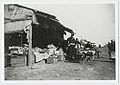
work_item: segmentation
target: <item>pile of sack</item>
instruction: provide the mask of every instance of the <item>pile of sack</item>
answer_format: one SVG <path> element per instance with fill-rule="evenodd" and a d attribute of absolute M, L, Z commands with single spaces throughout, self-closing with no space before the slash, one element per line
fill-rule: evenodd
<path fill-rule="evenodd" d="M 62 48 L 58 48 L 56 47 L 52 44 L 51 44 L 47 46 L 47 48 L 42 49 L 38 47 L 32 48 L 32 52 L 34 55 L 34 59 L 35 63 L 39 62 L 43 62 L 44 59 L 45 63 L 55 63 L 59 61 L 63 61 L 64 59 L 64 53 Z M 25 51 L 27 55 L 28 54 L 28 50 L 29 50 L 28 46 L 21 47 L 17 46 L 11 46 L 13 47 L 9 47 L 10 53 L 11 54 L 25 54 Z"/>
<path fill-rule="evenodd" d="M 33 48 L 33 52 L 35 56 L 35 62 L 39 62 L 43 60 L 47 60 L 45 62 L 49 64 L 51 63 L 55 63 L 59 61 L 63 61 L 64 59 L 64 53 L 62 49 L 63 48 L 59 48 L 55 47 L 52 43 L 51 45 L 48 45 L 46 50 L 46 48 L 42 49 L 37 47 Z"/>

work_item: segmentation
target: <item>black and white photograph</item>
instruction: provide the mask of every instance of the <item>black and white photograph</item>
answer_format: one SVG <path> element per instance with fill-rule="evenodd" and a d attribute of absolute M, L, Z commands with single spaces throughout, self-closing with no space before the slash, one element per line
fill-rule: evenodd
<path fill-rule="evenodd" d="M 15 80 L 40 80 L 38 81 L 45 80 L 80 80 L 78 81 L 85 80 L 116 80 L 116 64 L 118 55 L 116 55 L 116 47 L 118 43 L 116 43 L 116 39 L 115 16 L 115 3 L 98 3 L 88 4 L 90 3 L 84 4 L 56 4 L 18 4 L 11 3 L 9 4 L 4 4 L 4 81 Z"/>

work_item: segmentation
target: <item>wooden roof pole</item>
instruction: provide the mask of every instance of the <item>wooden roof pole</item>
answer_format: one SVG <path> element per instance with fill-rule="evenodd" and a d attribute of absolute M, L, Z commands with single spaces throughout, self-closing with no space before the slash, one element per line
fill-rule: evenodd
<path fill-rule="evenodd" d="M 30 25 L 29 30 L 29 46 L 28 59 L 28 66 L 32 66 L 33 60 L 32 47 L 32 25 Z"/>

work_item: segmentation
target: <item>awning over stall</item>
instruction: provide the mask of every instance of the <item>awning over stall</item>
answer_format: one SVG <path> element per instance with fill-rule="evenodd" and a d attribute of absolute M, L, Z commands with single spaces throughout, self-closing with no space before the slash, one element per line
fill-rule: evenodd
<path fill-rule="evenodd" d="M 20 21 L 8 23 L 4 24 L 4 26 L 5 30 L 4 28 L 5 33 L 7 33 L 10 34 L 8 33 L 20 32 L 27 29 L 27 28 L 30 24 L 31 26 L 32 20 L 26 20 L 24 21 Z"/>

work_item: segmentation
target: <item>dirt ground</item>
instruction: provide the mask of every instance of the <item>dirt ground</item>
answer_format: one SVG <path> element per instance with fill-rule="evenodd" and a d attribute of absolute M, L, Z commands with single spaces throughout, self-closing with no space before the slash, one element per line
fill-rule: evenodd
<path fill-rule="evenodd" d="M 84 65 L 83 65 L 79 63 L 62 62 L 60 62 L 53 64 L 42 64 L 38 63 L 34 65 L 32 69 L 31 68 L 27 66 L 21 67 L 11 67 L 5 68 L 5 75 L 6 73 L 5 78 L 7 80 L 114 80 L 115 78 L 115 63 L 113 62 L 105 62 L 97 61 L 93 61 L 93 63 L 87 63 Z"/>
<path fill-rule="evenodd" d="M 109 49 L 103 48 L 99 49 L 101 50 L 101 58 L 98 59 L 98 58 L 91 63 L 85 63 L 84 65 L 81 63 L 76 63 L 64 61 L 65 62 L 59 62 L 52 64 L 41 64 L 40 62 L 33 65 L 32 68 L 32 69 L 28 66 L 23 66 L 19 67 L 21 66 L 15 67 L 6 67 L 5 70 L 5 80 L 115 80 L 115 62 L 113 59 L 112 62 L 109 58 L 109 54 L 108 56 L 107 51 Z"/>

